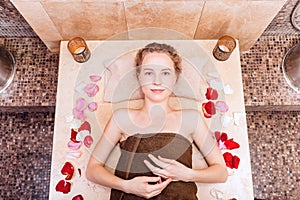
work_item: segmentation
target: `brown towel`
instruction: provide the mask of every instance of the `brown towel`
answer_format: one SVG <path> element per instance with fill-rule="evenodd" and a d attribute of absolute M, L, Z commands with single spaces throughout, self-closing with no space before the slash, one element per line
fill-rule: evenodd
<path fill-rule="evenodd" d="M 129 137 L 124 141 L 120 145 L 122 152 L 115 173 L 115 175 L 124 179 L 131 179 L 138 176 L 155 176 L 146 166 L 143 161 L 146 160 L 150 161 L 148 157 L 150 153 L 154 155 L 176 160 L 181 163 L 190 168 L 192 167 L 192 144 L 184 137 L 178 134 L 172 133 L 158 133 L 156 134 L 137 134 Z M 198 200 L 196 195 L 197 191 L 196 183 L 190 182 L 176 181 L 178 182 L 172 182 L 157 196 L 150 199 L 153 200 Z M 132 194 L 128 194 L 118 190 L 112 189 L 110 200 L 140 200 L 145 199 Z"/>

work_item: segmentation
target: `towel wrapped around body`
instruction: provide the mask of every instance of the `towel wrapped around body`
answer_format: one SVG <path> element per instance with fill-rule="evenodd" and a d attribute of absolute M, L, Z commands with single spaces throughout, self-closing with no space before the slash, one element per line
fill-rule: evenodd
<path fill-rule="evenodd" d="M 150 154 L 176 160 L 187 167 L 192 168 L 192 143 L 182 135 L 173 133 L 158 133 L 154 134 L 137 134 L 130 136 L 124 141 L 122 141 L 120 145 L 121 149 L 121 156 L 119 160 L 115 171 L 115 175 L 126 180 L 139 176 L 156 176 L 146 166 L 143 161 L 146 160 L 150 161 L 147 154 Z M 173 181 L 160 194 L 151 198 L 151 200 L 168 200 L 172 199 L 181 200 L 197 200 L 197 185 L 193 182 Z M 143 198 L 132 194 L 128 194 L 112 188 L 110 200 L 142 200 Z"/>

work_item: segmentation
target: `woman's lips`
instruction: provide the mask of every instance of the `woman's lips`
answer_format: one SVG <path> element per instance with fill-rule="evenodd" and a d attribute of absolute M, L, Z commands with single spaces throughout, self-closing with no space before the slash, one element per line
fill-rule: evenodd
<path fill-rule="evenodd" d="M 163 92 L 165 90 L 163 89 L 151 89 L 152 92 L 156 94 L 159 94 Z"/>

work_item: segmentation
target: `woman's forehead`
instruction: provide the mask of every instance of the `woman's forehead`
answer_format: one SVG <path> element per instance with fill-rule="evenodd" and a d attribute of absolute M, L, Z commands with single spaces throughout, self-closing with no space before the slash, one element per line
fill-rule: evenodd
<path fill-rule="evenodd" d="M 145 55 L 144 60 L 143 58 L 142 66 L 149 66 L 147 67 L 154 66 L 161 66 L 167 67 L 173 69 L 174 69 L 174 63 L 170 57 L 165 53 L 161 53 L 153 52 L 154 53 L 149 53 Z"/>

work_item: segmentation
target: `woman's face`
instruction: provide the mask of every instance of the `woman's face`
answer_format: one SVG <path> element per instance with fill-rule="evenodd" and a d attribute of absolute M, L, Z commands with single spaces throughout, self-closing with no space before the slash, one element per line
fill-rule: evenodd
<path fill-rule="evenodd" d="M 174 63 L 168 55 L 164 53 L 159 53 L 153 52 L 155 53 L 150 53 L 145 56 L 143 60 L 139 75 L 138 74 L 139 80 L 142 90 L 146 97 L 156 102 L 164 100 L 172 94 L 173 88 L 176 82 L 177 78 L 174 67 Z"/>

